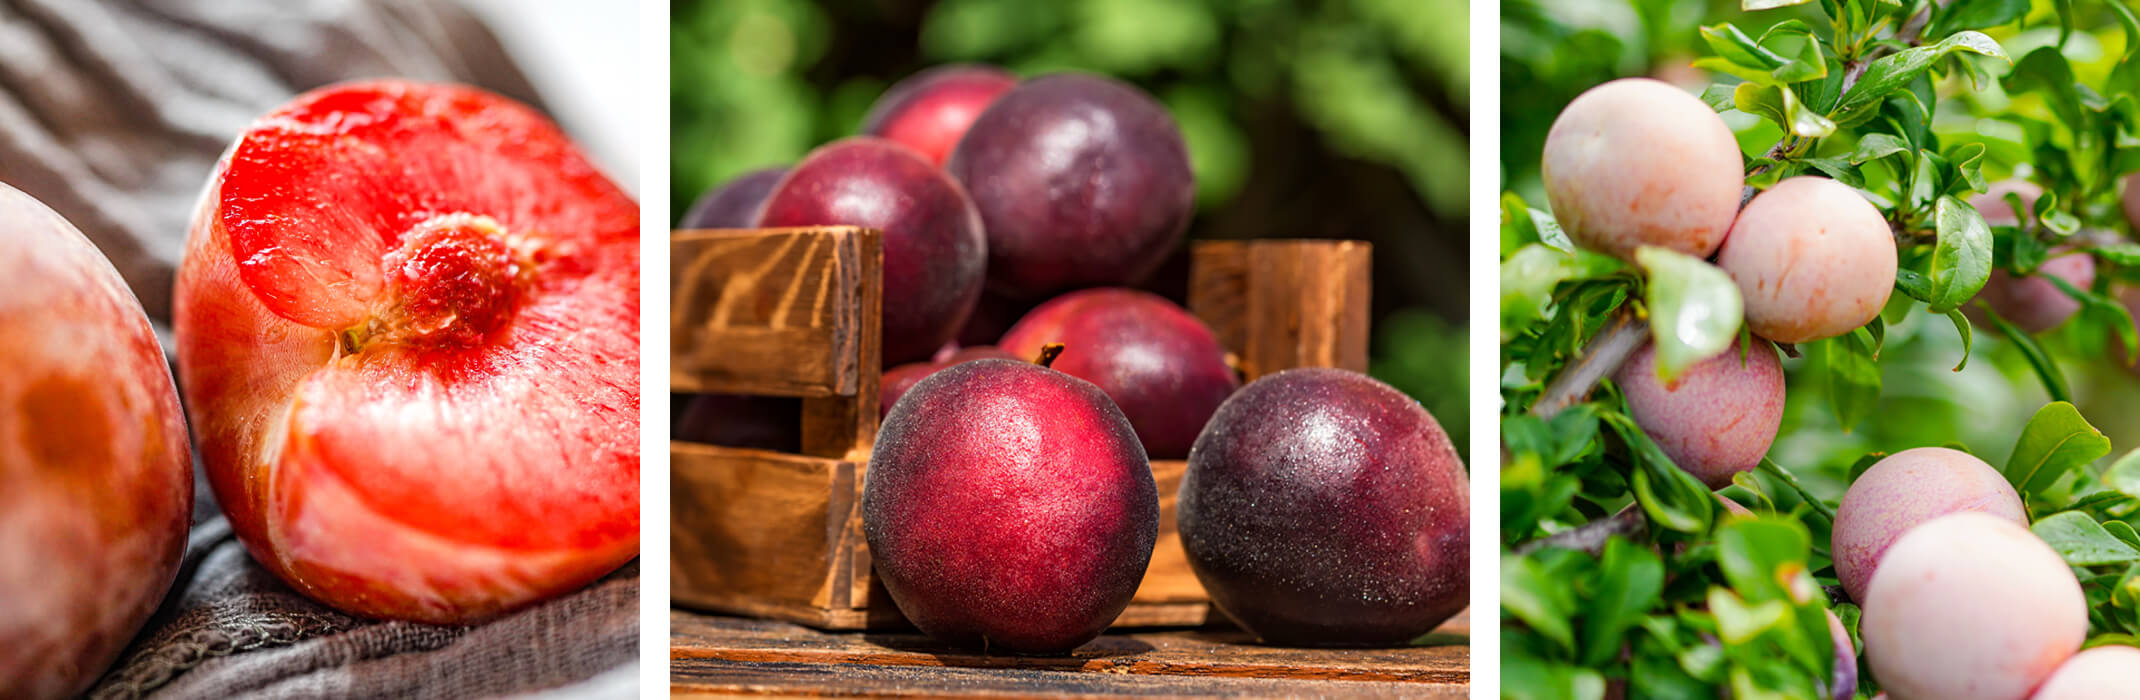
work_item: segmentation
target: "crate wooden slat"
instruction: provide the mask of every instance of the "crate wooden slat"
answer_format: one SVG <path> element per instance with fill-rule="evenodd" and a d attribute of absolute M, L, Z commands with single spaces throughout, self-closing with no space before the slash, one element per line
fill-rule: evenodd
<path fill-rule="evenodd" d="M 881 633 L 821 632 L 782 622 L 671 611 L 671 691 L 677 695 L 739 693 L 787 695 L 932 695 L 971 694 L 1016 697 L 1137 694 L 1316 696 L 1463 697 L 1469 685 L 1469 616 L 1453 619 L 1428 637 L 1429 646 L 1382 649 L 1303 649 L 1258 645 L 1243 632 L 1226 628 L 1108 634 L 1066 656 L 1038 657 L 991 655 L 944 647 L 911 630 Z"/>
<path fill-rule="evenodd" d="M 877 232 L 849 227 L 679 232 L 673 240 L 672 391 L 804 396 L 802 455 L 685 443 L 672 443 L 672 600 L 681 607 L 790 621 L 823 629 L 876 629 L 901 623 L 897 610 L 873 582 L 857 504 L 877 418 L 881 248 Z M 1350 241 L 1198 242 L 1193 250 L 1191 310 L 1213 328 L 1250 377 L 1293 366 L 1330 366 L 1366 371 L 1368 245 Z M 1217 616 L 1189 566 L 1174 524 L 1175 495 L 1187 463 L 1162 459 L 1151 464 L 1161 497 L 1161 526 L 1147 574 L 1116 627 L 1200 626 Z M 1244 319 L 1243 314 L 1262 314 L 1273 321 Z"/>

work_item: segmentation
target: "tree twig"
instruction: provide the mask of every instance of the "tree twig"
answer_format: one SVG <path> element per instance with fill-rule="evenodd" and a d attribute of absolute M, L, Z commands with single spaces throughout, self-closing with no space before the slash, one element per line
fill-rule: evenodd
<path fill-rule="evenodd" d="M 1531 409 L 1531 414 L 1540 418 L 1549 418 L 1585 399 L 1600 381 L 1614 373 L 1648 339 L 1649 322 L 1637 314 L 1632 305 L 1624 305 L 1607 322 L 1606 326 L 1585 345 L 1576 358 L 1551 379 Z"/>
<path fill-rule="evenodd" d="M 1515 550 L 1518 555 L 1527 555 L 1544 548 L 1557 548 L 1577 550 L 1595 556 L 1601 553 L 1606 542 L 1613 536 L 1623 536 L 1634 540 L 1647 530 L 1647 517 L 1637 504 L 1631 503 L 1610 517 L 1586 523 L 1580 526 L 1529 542 Z"/>

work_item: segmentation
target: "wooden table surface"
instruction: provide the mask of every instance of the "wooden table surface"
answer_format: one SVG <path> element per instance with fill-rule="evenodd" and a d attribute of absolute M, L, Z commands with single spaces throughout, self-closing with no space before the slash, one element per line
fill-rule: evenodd
<path fill-rule="evenodd" d="M 993 656 L 942 647 L 915 631 L 830 633 L 787 623 L 671 610 L 671 691 L 679 697 L 780 696 L 972 696 L 1007 697 L 1126 696 L 1465 697 L 1469 683 L 1469 611 L 1438 628 L 1421 646 L 1390 649 L 1301 649 L 1264 646 L 1232 626 L 1111 633 L 1062 657 Z"/>

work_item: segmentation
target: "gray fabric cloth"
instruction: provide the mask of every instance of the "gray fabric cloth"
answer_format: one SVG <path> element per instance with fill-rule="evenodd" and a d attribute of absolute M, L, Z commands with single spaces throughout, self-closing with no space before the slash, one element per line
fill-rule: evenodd
<path fill-rule="evenodd" d="M 29 193 L 71 220 L 112 260 L 143 303 L 168 348 L 171 287 L 195 202 L 227 144 L 254 118 L 304 90 L 342 80 L 390 76 L 469 83 L 541 107 L 535 91 L 491 32 L 461 7 L 424 0 L 0 0 L 0 180 Z M 298 595 L 252 561 L 221 519 L 205 481 L 198 478 L 196 522 L 179 580 L 155 617 L 90 694 L 95 697 L 480 697 L 545 692 L 581 697 L 629 697 L 636 694 L 638 567 L 634 563 L 582 591 L 478 627 L 445 627 L 363 620 L 341 614 Z"/>

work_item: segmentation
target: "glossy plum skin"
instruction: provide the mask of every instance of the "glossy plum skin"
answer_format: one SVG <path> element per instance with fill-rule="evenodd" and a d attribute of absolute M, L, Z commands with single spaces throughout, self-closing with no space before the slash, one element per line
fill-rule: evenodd
<path fill-rule="evenodd" d="M 930 637 L 957 646 L 1026 654 L 1063 654 L 1097 637 L 1127 607 L 1146 570 L 1158 534 L 1158 499 L 1151 468 L 1128 422 L 1096 386 L 1029 362 L 983 358 L 936 372 L 913 387 L 885 417 L 864 479 L 863 525 L 876 573 L 903 614 Z"/>
<path fill-rule="evenodd" d="M 1801 176 L 1787 179 L 1754 197 L 1740 214 L 1718 255 L 1717 264 L 1733 277 L 1742 294 L 1746 324 L 1753 333 L 1778 342 L 1799 343 L 1835 337 L 1863 325 L 1879 313 L 1893 289 L 1897 267 L 1896 249 L 1887 222 L 1872 204 L 1846 185 L 1825 178 Z"/>
<path fill-rule="evenodd" d="M 797 398 L 750 396 L 723 394 L 688 394 L 674 430 L 674 439 L 686 442 L 758 449 L 793 453 L 801 450 L 801 401 Z"/>
<path fill-rule="evenodd" d="M 970 126 L 997 98 L 1017 85 L 1016 76 L 999 68 L 984 65 L 961 64 L 937 67 L 910 76 L 893 85 L 870 109 L 863 121 L 861 133 L 896 141 L 914 149 L 933 164 L 943 165 Z"/>
<path fill-rule="evenodd" d="M 885 371 L 879 380 L 880 417 L 889 414 L 892 407 L 904 394 L 923 379 L 937 371 L 973 360 L 991 358 L 1016 360 L 1021 358 L 991 346 L 978 346 L 958 349 L 947 353 L 939 353 L 938 357 L 926 362 L 905 364 Z"/>
<path fill-rule="evenodd" d="M 1019 358 L 1036 357 L 1044 345 L 1062 342 L 1066 347 L 1052 367 L 1098 385 L 1127 415 L 1149 455 L 1156 460 L 1185 458 L 1214 410 L 1239 387 L 1239 381 L 1213 333 L 1191 314 L 1157 295 L 1134 290 L 1108 288 L 1071 292 L 1037 307 L 1003 336 L 999 347 Z"/>
<path fill-rule="evenodd" d="M 883 297 L 882 360 L 886 366 L 927 359 L 958 332 L 980 297 L 988 252 L 980 218 L 964 188 L 911 149 L 881 138 L 857 137 L 836 141 L 812 152 L 783 179 L 763 205 L 757 226 L 859 225 L 883 231 L 882 293 Z"/>
<path fill-rule="evenodd" d="M 638 205 L 591 165 L 548 119 L 503 98 L 458 86 L 379 80 L 337 85 L 302 95 L 249 127 L 216 170 L 197 212 L 177 280 L 173 320 L 182 386 L 205 467 L 220 503 L 252 557 L 299 592 L 354 615 L 449 624 L 477 622 L 577 589 L 637 556 L 639 520 Z"/>
<path fill-rule="evenodd" d="M 1669 387 L 1657 375 L 1654 346 L 1646 343 L 1625 361 L 1613 378 L 1625 396 L 1630 415 L 1676 464 L 1714 490 L 1730 485 L 1733 475 L 1756 468 L 1777 436 L 1785 402 L 1785 379 L 1778 354 L 1773 344 L 1756 337 L 1749 352 L 1740 343 L 1687 368 Z"/>
<path fill-rule="evenodd" d="M 750 228 L 757 222 L 759 208 L 788 171 L 787 167 L 773 167 L 752 171 L 738 176 L 700 196 L 685 213 L 678 225 L 678 230 Z"/>
<path fill-rule="evenodd" d="M 2093 257 L 2068 251 L 2054 251 L 2032 276 L 2016 278 L 2003 269 L 1995 269 L 1976 298 L 1986 303 L 2002 318 L 2028 333 L 2040 333 L 2060 325 L 2079 311 L 2081 304 L 2042 276 L 2055 276 L 2081 289 L 2088 289 L 2094 282 L 2096 265 Z M 2041 193 L 2040 188 L 2024 180 L 2015 179 L 1993 184 L 1986 192 L 1969 199 L 1990 226 L 2016 226 L 2021 218 L 2004 197 L 2009 193 L 2020 195 L 2024 209 L 2031 208 Z M 1980 307 L 1973 303 L 1963 307 L 1966 316 L 1981 329 L 1994 328 Z"/>
<path fill-rule="evenodd" d="M 1456 451 L 1434 418 L 1406 395 L 1364 375 L 1326 367 L 1283 370 L 1252 382 L 1223 404 L 1194 446 L 1178 497 L 1178 526 L 1191 566 L 1219 609 L 1269 644 L 1312 646 L 1379 646 L 1403 644 L 1426 633 L 1468 605 L 1468 480 Z"/>
<path fill-rule="evenodd" d="M 1932 519 L 1957 512 L 1970 511 L 1987 513 L 2017 524 L 2027 525 L 2025 510 L 2017 492 L 1997 470 L 1968 453 L 1946 448 L 1922 447 L 1895 453 L 1869 467 L 1850 485 L 1838 507 L 1830 546 L 1839 580 L 1853 600 L 1863 602 L 1874 573 L 1888 549 L 1909 530 Z"/>
<path fill-rule="evenodd" d="M 2031 696 L 2031 700 L 2118 700 L 2131 697 L 2140 686 L 2140 648 L 2113 645 L 2091 648 L 2074 655 L 2059 666 Z"/>
<path fill-rule="evenodd" d="M 2022 526 L 1991 515 L 1967 512 L 1939 517 L 1912 530 L 1894 543 L 1870 584 L 1860 628 L 1870 668 L 1886 692 L 1897 700 L 1932 698 L 1959 700 L 2012 700 L 2024 697 L 2080 648 L 2089 630 L 2087 603 L 2073 571 L 2049 546 Z"/>
<path fill-rule="evenodd" d="M 1715 111 L 1693 95 L 1662 81 L 1637 78 L 1605 82 L 1576 97 L 1556 118 L 1546 138 L 1541 172 L 1552 211 L 1572 240 L 1586 248 L 1632 261 L 1635 249 L 1646 244 L 1701 257 L 1708 257 L 1723 242 L 1737 212 L 1744 183 L 1741 152 L 1731 131 Z"/>
<path fill-rule="evenodd" d="M 0 295 L 0 473 L 0 696 L 59 699 L 82 693 L 113 662 L 151 614 L 173 582 L 186 541 L 193 503 L 193 479 L 187 431 L 170 371 L 141 306 L 114 268 L 76 228 L 32 197 L 0 183 Z"/>
<path fill-rule="evenodd" d="M 1030 80 L 1006 93 L 974 122 L 945 168 L 969 189 L 985 223 L 988 239 L 988 288 L 1010 298 L 1035 299 L 1073 289 L 1104 286 L 1134 286 L 1159 265 L 1179 241 L 1193 213 L 1195 184 L 1186 146 L 1178 126 L 1162 105 L 1132 86 L 1108 78 L 1079 74 L 1060 74 Z"/>

